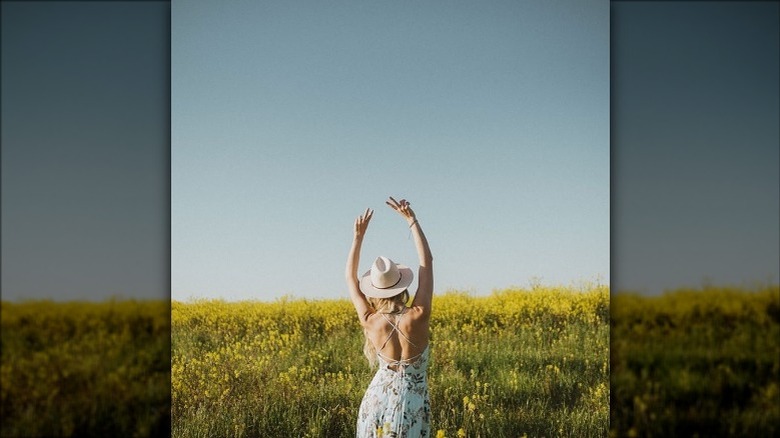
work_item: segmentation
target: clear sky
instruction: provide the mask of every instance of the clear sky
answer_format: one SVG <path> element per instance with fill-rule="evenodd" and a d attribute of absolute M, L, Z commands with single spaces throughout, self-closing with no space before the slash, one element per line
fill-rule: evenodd
<path fill-rule="evenodd" d="M 410 200 L 429 239 L 435 262 L 436 292 L 454 289 L 483 293 L 540 279 L 543 284 L 576 284 L 587 281 L 609 282 L 610 219 L 609 214 L 609 3 L 605 1 L 451 2 L 230 2 L 196 0 L 172 3 L 172 156 L 171 251 L 172 299 L 211 297 L 270 300 L 288 294 L 299 297 L 347 297 L 343 275 L 354 219 L 366 207 L 377 209 L 362 250 L 361 273 L 380 254 L 416 267 L 416 254 L 405 223 L 383 204 L 388 195 Z"/>
<path fill-rule="evenodd" d="M 4 300 L 43 298 L 58 300 L 100 300 L 111 297 L 168 299 L 169 282 L 169 43 L 169 2 L 92 2 L 2 1 L 0 14 L 2 38 L 1 110 L 2 160 L 2 296 Z"/>
<path fill-rule="evenodd" d="M 615 2 L 613 7 L 612 48 L 612 224 L 612 291 L 630 290 L 653 294 L 683 286 L 777 284 L 780 261 L 780 15 L 779 2 Z"/>
<path fill-rule="evenodd" d="M 716 2 L 514 3 L 370 5 L 364 2 L 335 5 L 236 2 L 231 10 L 207 3 L 175 2 L 172 37 L 168 2 L 42 2 L 2 2 L 2 84 L 0 117 L 2 125 L 2 298 L 104 299 L 111 296 L 167 298 L 170 289 L 169 214 L 174 214 L 173 298 L 196 296 L 269 299 L 285 293 L 301 296 L 344 296 L 342 273 L 354 217 L 368 205 L 378 209 L 364 248 L 363 270 L 378 253 L 412 264 L 416 258 L 404 224 L 383 206 L 387 194 L 411 199 L 429 236 L 436 259 L 437 291 L 453 288 L 483 292 L 539 278 L 551 284 L 611 276 L 612 289 L 653 293 L 686 285 L 778 282 L 780 266 L 779 46 L 777 2 Z M 611 8 L 612 146 L 609 156 L 607 43 Z M 173 63 L 173 114 L 169 113 L 169 60 Z M 173 169 L 169 160 L 169 115 L 173 120 Z M 607 204 L 611 169 L 611 237 Z M 171 178 L 175 197 L 169 205 Z"/>

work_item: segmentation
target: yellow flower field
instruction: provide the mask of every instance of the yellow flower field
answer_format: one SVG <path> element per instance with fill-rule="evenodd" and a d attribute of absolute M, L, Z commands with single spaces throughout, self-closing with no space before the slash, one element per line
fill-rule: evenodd
<path fill-rule="evenodd" d="M 609 288 L 595 285 L 584 289 L 536 287 L 532 290 L 505 290 L 483 298 L 460 293 L 448 293 L 434 297 L 432 320 L 432 360 L 428 375 L 432 409 L 432 432 L 437 436 L 455 437 L 548 436 L 606 436 L 609 427 Z M 353 436 L 359 403 L 373 373 L 362 353 L 362 334 L 355 311 L 348 299 L 315 301 L 284 299 L 273 303 L 206 301 L 172 303 L 172 436 L 258 436 L 335 437 Z"/>
<path fill-rule="evenodd" d="M 657 297 L 648 297 L 631 294 L 616 294 L 612 300 L 612 362 L 611 435 L 616 437 L 633 436 L 730 436 L 775 437 L 780 430 L 780 287 L 769 286 L 752 289 L 722 287 L 697 290 L 679 289 Z"/>
<path fill-rule="evenodd" d="M 133 437 L 168 436 L 170 428 L 170 303 L 166 301 L 112 301 L 105 302 L 57 302 L 43 301 L 19 303 L 2 302 L 1 329 L 2 363 L 0 368 L 1 436 L 118 436 Z"/>
<path fill-rule="evenodd" d="M 432 360 L 429 370 L 433 437 L 514 437 L 605 436 L 609 430 L 611 436 L 776 436 L 780 431 L 780 288 L 773 286 L 749 290 L 711 287 L 700 290 L 681 290 L 654 297 L 618 293 L 610 299 L 607 287 L 595 286 L 577 289 L 535 287 L 530 290 L 505 290 L 483 298 L 453 292 L 436 296 L 432 324 Z M 1 436 L 193 436 L 260 436 L 328 437 L 353 436 L 359 402 L 373 373 L 362 354 L 362 337 L 354 310 L 347 300 L 313 301 L 285 299 L 273 303 L 204 301 L 191 303 L 144 301 L 1 303 Z"/>

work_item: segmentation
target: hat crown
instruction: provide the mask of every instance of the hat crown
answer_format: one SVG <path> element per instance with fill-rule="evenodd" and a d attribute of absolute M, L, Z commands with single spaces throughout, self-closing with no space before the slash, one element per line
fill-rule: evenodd
<path fill-rule="evenodd" d="M 361 291 L 365 296 L 375 298 L 388 298 L 403 292 L 412 282 L 414 275 L 409 267 L 394 262 L 387 257 L 379 256 L 373 263 L 370 269 L 361 277 L 359 285 Z"/>
<path fill-rule="evenodd" d="M 401 274 L 397 266 L 393 261 L 386 257 L 380 256 L 374 262 L 370 271 L 371 284 L 378 289 L 386 289 L 395 286 L 401 280 Z"/>

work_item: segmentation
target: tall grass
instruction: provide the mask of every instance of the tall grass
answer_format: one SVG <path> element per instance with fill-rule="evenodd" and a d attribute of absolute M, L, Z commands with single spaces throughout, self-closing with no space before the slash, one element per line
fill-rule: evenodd
<path fill-rule="evenodd" d="M 604 436 L 609 428 L 612 436 L 776 436 L 780 430 L 780 291 L 776 286 L 754 291 L 713 288 L 697 291 L 684 290 L 658 297 L 617 294 L 612 299 L 612 362 L 608 362 L 610 303 L 607 288 L 510 290 L 479 298 L 455 292 L 435 297 L 432 324 L 432 361 L 429 371 L 434 437 Z M 2 436 L 167 436 L 172 429 L 174 436 L 353 436 L 359 402 L 373 373 L 361 353 L 362 337 L 352 305 L 346 300 L 321 301 L 283 300 L 274 303 L 205 301 L 186 303 L 115 301 L 103 303 L 2 302 L 0 321 L 0 383 Z M 610 424 L 608 375 L 612 376 Z"/>
<path fill-rule="evenodd" d="M 678 290 L 656 298 L 627 294 L 617 294 L 613 297 L 611 358 L 612 368 L 611 435 L 620 437 L 629 436 L 700 437 L 731 436 L 774 437 L 780 432 L 780 290 L 776 286 L 754 291 L 725 288 L 709 288 L 705 290 Z"/>
<path fill-rule="evenodd" d="M 22 303 L 2 302 L 0 341 L 1 361 L 0 370 L 0 414 L 2 418 L 0 436 L 123 436 L 127 437 L 168 436 L 170 431 L 170 303 L 163 301 L 113 301 L 100 303 L 82 302 L 59 303 L 43 301 Z"/>
<path fill-rule="evenodd" d="M 608 431 L 609 383 L 608 347 L 609 341 L 609 293 L 607 287 L 592 287 L 584 291 L 561 288 L 537 288 L 533 290 L 507 290 L 488 297 L 451 293 L 435 297 L 432 321 L 432 360 L 428 372 L 434 436 L 504 437 L 535 436 L 606 436 Z M 363 336 L 351 303 L 345 300 L 318 301 L 282 300 L 274 303 L 205 301 L 172 304 L 172 341 L 173 437 L 240 436 L 354 437 L 358 406 L 373 373 L 362 354 Z"/>

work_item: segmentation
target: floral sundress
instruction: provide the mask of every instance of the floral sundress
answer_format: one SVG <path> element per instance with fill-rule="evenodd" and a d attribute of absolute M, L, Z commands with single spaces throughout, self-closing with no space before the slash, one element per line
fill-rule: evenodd
<path fill-rule="evenodd" d="M 393 360 L 384 356 L 380 352 L 395 331 L 412 343 L 391 320 L 384 316 L 393 327 L 393 329 L 385 342 L 377 352 L 379 367 L 364 396 L 359 409 L 356 434 L 358 438 L 380 437 L 403 438 L 430 437 L 430 406 L 427 382 L 427 367 L 429 359 L 430 344 L 417 356 L 403 360 Z"/>

